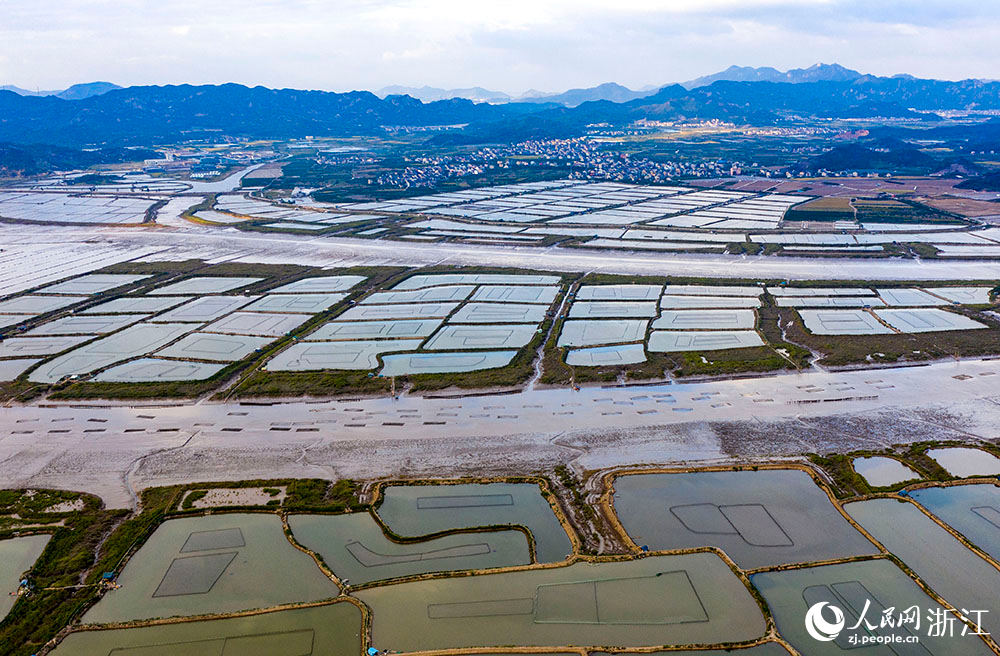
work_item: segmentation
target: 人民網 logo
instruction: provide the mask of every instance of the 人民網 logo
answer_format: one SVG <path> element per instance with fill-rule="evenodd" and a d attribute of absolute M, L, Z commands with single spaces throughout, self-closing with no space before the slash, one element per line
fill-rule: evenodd
<path fill-rule="evenodd" d="M 844 627 L 845 621 L 843 612 L 837 607 L 824 602 L 819 602 L 810 607 L 805 616 L 805 626 L 811 637 L 819 641 L 827 642 L 836 639 Z M 833 615 L 834 621 L 829 623 L 823 616 L 823 610 L 827 606 Z"/>

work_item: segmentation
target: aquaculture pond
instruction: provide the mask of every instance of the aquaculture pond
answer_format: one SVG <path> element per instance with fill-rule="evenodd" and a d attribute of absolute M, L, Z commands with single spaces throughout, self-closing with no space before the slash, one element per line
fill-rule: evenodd
<path fill-rule="evenodd" d="M 919 588 L 915 582 L 888 559 L 872 560 L 790 570 L 765 572 L 752 575 L 751 581 L 763 595 L 774 617 L 778 632 L 801 653 L 810 656 L 839 655 L 848 650 L 851 654 L 887 656 L 979 656 L 993 653 L 980 638 L 972 635 L 961 637 L 958 629 L 954 637 L 936 637 L 927 635 L 927 614 L 941 607 Z M 833 641 L 819 641 L 810 636 L 805 625 L 806 614 L 811 607 L 824 601 L 842 611 L 845 627 Z M 858 621 L 862 613 L 868 621 L 878 626 L 884 609 L 895 608 L 894 617 L 898 617 L 899 611 L 913 606 L 919 607 L 921 624 L 918 631 L 913 625 L 879 628 L 869 632 L 862 628 L 850 630 Z M 899 635 L 903 639 L 910 636 L 919 636 L 919 643 L 863 646 L 851 644 L 852 636 L 855 640 L 873 634 L 879 636 Z M 836 618 L 832 611 L 825 607 L 824 621 L 831 624 Z"/>
<path fill-rule="evenodd" d="M 52 653 L 59 656 L 359 656 L 362 645 L 362 614 L 359 608 L 347 601 L 326 605 L 230 618 L 123 629 L 75 632 L 69 635 Z"/>
<path fill-rule="evenodd" d="M 869 485 L 876 487 L 892 486 L 902 482 L 921 478 L 920 474 L 901 462 L 893 458 L 875 456 L 877 457 L 860 457 L 853 459 L 852 465 L 857 473 L 866 479 Z"/>
<path fill-rule="evenodd" d="M 358 597 L 373 609 L 373 643 L 381 649 L 407 651 L 469 647 L 524 646 L 614 646 L 628 647 L 744 641 L 761 637 L 765 628 L 762 612 L 744 585 L 719 556 L 708 552 L 616 562 L 588 563 L 469 577 L 446 578 L 383 586 L 359 592 Z"/>
<path fill-rule="evenodd" d="M 379 580 L 432 572 L 493 568 L 530 564 L 530 553 L 527 535 L 518 530 L 485 531 L 449 535 L 424 541 L 402 543 L 389 539 L 370 513 L 364 512 L 342 515 L 293 515 L 289 517 L 289 524 L 297 541 L 320 555 L 333 572 L 353 585 Z"/>
<path fill-rule="evenodd" d="M 339 588 L 324 575 L 310 556 L 294 548 L 284 534 L 280 518 L 273 514 L 215 514 L 204 516 L 171 520 L 163 523 L 127 563 L 118 580 L 121 587 L 108 593 L 82 619 L 87 623 L 106 623 L 141 619 L 223 613 L 269 607 L 287 603 L 317 601 L 338 596 Z"/>
<path fill-rule="evenodd" d="M 1000 635 L 1000 571 L 966 547 L 912 504 L 893 499 L 874 499 L 846 504 L 845 509 L 854 519 L 910 568 L 936 592 L 955 607 L 989 611 L 983 615 L 983 626 L 993 634 Z"/>
<path fill-rule="evenodd" d="M 617 515 L 633 541 L 652 550 L 667 550 L 706 546 L 721 547 L 740 567 L 753 568 L 878 553 L 877 548 L 859 532 L 839 513 L 825 493 L 806 472 L 798 470 L 760 470 L 627 475 L 617 478 L 614 483 L 614 504 Z"/>
<path fill-rule="evenodd" d="M 491 483 L 485 484 L 429 485 L 394 485 L 385 487 L 378 513 L 387 526 L 399 536 L 416 537 L 448 530 L 488 526 L 520 525 L 526 527 L 534 537 L 536 560 L 543 563 L 561 561 L 572 553 L 572 544 L 565 530 L 559 522 L 547 500 L 542 496 L 539 486 L 531 483 Z"/>
<path fill-rule="evenodd" d="M 962 477 L 1000 475 L 1000 458 L 979 449 L 960 448 L 950 448 L 930 449 L 926 453 L 954 476 Z"/>
<path fill-rule="evenodd" d="M 16 600 L 13 594 L 18 590 L 22 574 L 31 568 L 43 551 L 51 536 L 45 534 L 0 540 L 0 621 L 10 612 Z"/>
<path fill-rule="evenodd" d="M 1000 560 L 1000 486 L 988 484 L 977 484 L 940 487 L 931 487 L 910 491 L 911 497 L 944 522 L 953 528 L 995 559 Z"/>

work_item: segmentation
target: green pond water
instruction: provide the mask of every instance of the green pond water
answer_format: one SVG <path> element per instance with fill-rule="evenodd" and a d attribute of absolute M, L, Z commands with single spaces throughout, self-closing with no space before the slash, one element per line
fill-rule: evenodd
<path fill-rule="evenodd" d="M 963 535 L 995 559 L 1000 560 L 1000 486 L 986 484 L 923 488 L 910 492 L 911 497 L 940 519 Z"/>
<path fill-rule="evenodd" d="M 719 557 L 710 553 L 650 557 L 632 561 L 594 564 L 580 563 L 565 567 L 413 582 L 358 591 L 357 596 L 373 609 L 373 646 L 383 649 L 406 651 L 467 647 L 528 646 L 567 646 L 628 647 L 752 640 L 762 635 L 765 627 L 761 612 L 746 588 Z"/>
<path fill-rule="evenodd" d="M 322 573 L 310 556 L 294 548 L 284 535 L 280 519 L 274 514 L 218 514 L 166 521 L 126 564 L 118 579 L 120 589 L 109 591 L 82 619 L 87 623 L 104 623 L 142 619 L 230 612 L 270 607 L 287 603 L 324 600 L 339 595 L 338 587 Z"/>
<path fill-rule="evenodd" d="M 0 540 L 0 621 L 10 612 L 16 600 L 11 594 L 17 591 L 20 583 L 20 578 L 23 573 L 31 568 L 43 551 L 51 536 L 46 534 Z"/>
<path fill-rule="evenodd" d="M 750 579 L 764 596 L 774 616 L 778 632 L 802 654 L 810 656 L 822 656 L 849 653 L 861 656 L 978 656 L 992 653 L 979 637 L 968 635 L 962 638 L 960 626 L 953 637 L 933 637 L 928 635 L 928 611 L 942 608 L 929 597 L 901 570 L 888 560 L 876 560 L 755 574 Z M 807 613 L 812 606 L 823 602 L 838 608 L 843 615 L 844 627 L 834 641 L 820 641 L 810 636 L 805 623 Z M 919 607 L 920 628 L 911 624 L 901 628 L 878 628 L 868 632 L 863 624 L 851 631 L 863 614 L 865 620 L 878 627 L 883 609 L 895 608 L 891 616 L 898 618 L 900 612 L 913 606 Z M 850 642 L 852 635 L 859 639 L 870 635 L 884 636 L 899 635 L 901 640 L 913 636 L 919 637 L 919 643 L 881 644 L 861 646 Z M 828 606 L 821 617 L 830 624 L 836 620 Z"/>
<path fill-rule="evenodd" d="M 982 616 L 982 623 L 986 630 L 1000 636 L 1000 571 L 971 551 L 912 504 L 891 499 L 875 499 L 844 505 L 847 512 L 890 551 L 897 556 L 938 594 L 957 608 L 989 611 Z"/>
<path fill-rule="evenodd" d="M 537 561 L 543 563 L 561 561 L 572 553 L 572 543 L 536 484 L 489 483 L 483 484 L 387 486 L 383 491 L 383 500 L 377 511 L 384 522 L 396 534 L 407 537 L 415 537 L 451 529 L 499 525 L 522 525 L 529 529 L 534 539 Z"/>
<path fill-rule="evenodd" d="M 251 616 L 126 629 L 75 632 L 69 635 L 53 652 L 56 656 L 358 656 L 361 651 L 362 613 L 354 604 L 342 602 L 323 606 L 275 612 Z"/>
<path fill-rule="evenodd" d="M 365 512 L 342 515 L 293 515 L 289 517 L 289 524 L 298 542 L 320 554 L 326 564 L 340 577 L 354 584 L 430 572 L 491 568 L 530 564 L 530 553 L 527 536 L 519 530 L 493 531 L 451 535 L 415 543 L 399 543 L 389 540 L 371 515 Z"/>
<path fill-rule="evenodd" d="M 626 475 L 615 479 L 614 507 L 625 529 L 636 543 L 657 550 L 712 546 L 722 548 L 740 567 L 753 568 L 877 553 L 877 549 L 842 516 L 808 474 L 797 470 L 764 470 L 756 471 Z"/>

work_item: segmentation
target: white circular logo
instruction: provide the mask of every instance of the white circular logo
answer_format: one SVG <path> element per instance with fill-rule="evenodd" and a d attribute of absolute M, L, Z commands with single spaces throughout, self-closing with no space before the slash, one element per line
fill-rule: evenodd
<path fill-rule="evenodd" d="M 844 627 L 845 623 L 843 612 L 837 607 L 824 602 L 820 602 L 810 607 L 805 616 L 805 626 L 811 637 L 819 641 L 827 642 L 836 639 Z M 834 619 L 832 623 L 826 621 L 822 615 L 823 608 L 828 606 L 833 613 Z"/>

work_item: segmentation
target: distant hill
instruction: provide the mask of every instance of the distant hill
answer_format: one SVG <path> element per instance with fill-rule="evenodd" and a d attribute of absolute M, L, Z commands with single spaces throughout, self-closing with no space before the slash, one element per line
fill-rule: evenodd
<path fill-rule="evenodd" d="M 76 84 L 60 92 L 52 94 L 64 100 L 80 100 L 103 94 L 113 90 L 115 90 L 123 88 L 110 82 L 98 81 L 96 82 Z"/>
<path fill-rule="evenodd" d="M 822 81 L 834 81 L 838 82 L 853 81 L 865 76 L 860 73 L 837 64 L 816 64 L 808 68 L 802 69 L 791 69 L 785 72 L 769 67 L 743 67 L 734 65 L 721 72 L 701 77 L 682 83 L 685 88 L 692 89 L 710 85 L 718 81 L 745 82 L 785 82 L 795 84 Z"/>
<path fill-rule="evenodd" d="M 134 149 L 114 148 L 91 150 L 84 150 L 37 144 L 22 144 L 0 143 L 0 175 L 5 176 L 33 175 L 54 170 L 67 170 L 83 168 L 101 164 L 114 164 L 162 157 L 157 151 L 143 148 Z"/>
<path fill-rule="evenodd" d="M 941 163 L 932 157 L 903 142 L 886 141 L 867 145 L 857 143 L 838 145 L 829 151 L 804 161 L 794 168 L 799 171 L 812 172 L 822 170 L 841 172 L 895 171 L 908 170 L 918 173 L 928 173 L 940 167 Z"/>
<path fill-rule="evenodd" d="M 616 83 L 610 82 L 589 88 L 572 89 L 562 93 L 552 95 L 534 94 L 517 98 L 518 102 L 542 103 L 549 102 L 569 107 L 575 107 L 584 103 L 604 100 L 616 103 L 622 103 L 651 95 L 657 90 L 634 91 Z"/>
<path fill-rule="evenodd" d="M 406 95 L 425 103 L 458 98 L 465 99 L 475 102 L 501 103 L 511 101 L 511 96 L 503 92 L 489 90 L 481 87 L 446 89 L 426 86 L 420 87 L 411 87 L 395 85 L 385 87 L 375 92 L 375 95 L 383 99 L 391 95 Z"/>
<path fill-rule="evenodd" d="M 31 91 L 11 85 L 0 86 L 0 91 L 10 91 L 22 96 L 53 96 L 68 100 L 79 100 L 102 94 L 122 87 L 109 82 L 98 81 L 96 82 L 76 84 L 64 90 L 47 90 Z"/>

